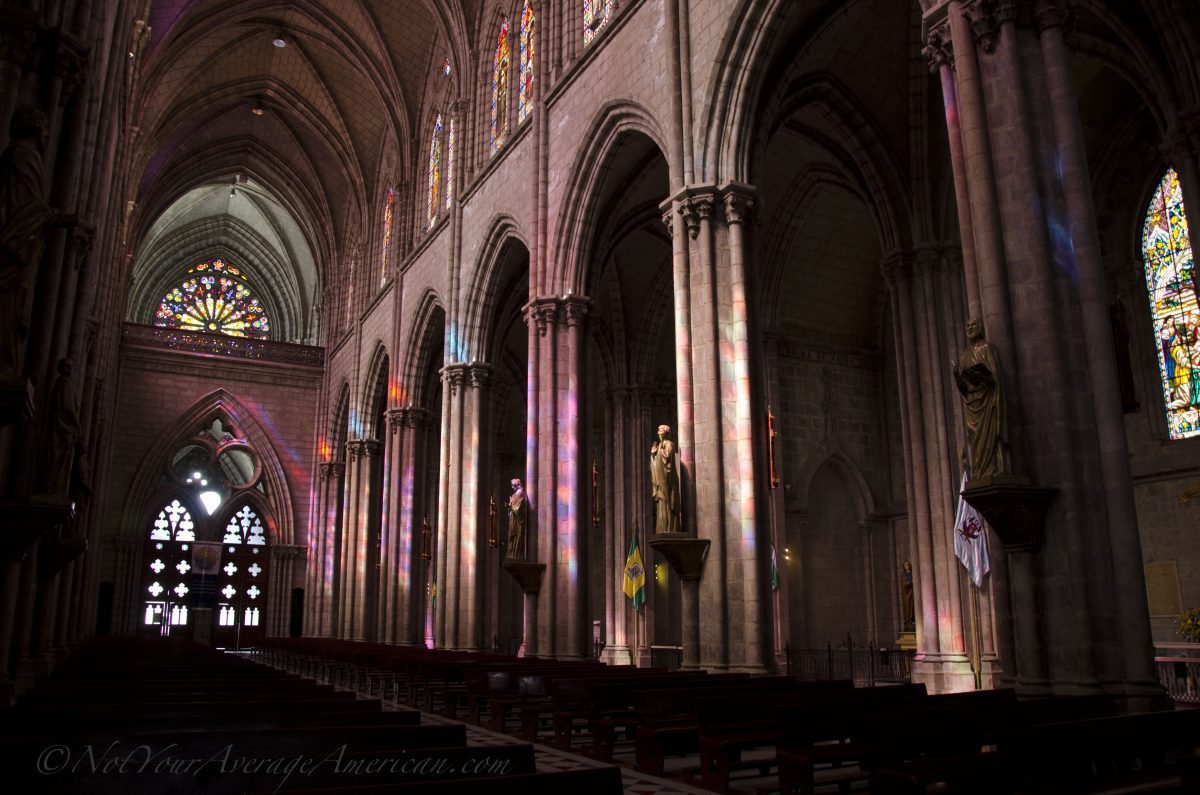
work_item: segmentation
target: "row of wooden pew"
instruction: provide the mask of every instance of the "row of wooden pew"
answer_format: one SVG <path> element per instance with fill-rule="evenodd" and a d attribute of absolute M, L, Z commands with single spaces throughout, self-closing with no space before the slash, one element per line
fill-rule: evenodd
<path fill-rule="evenodd" d="M 620 771 L 612 766 L 560 772 L 537 772 L 532 744 L 511 742 L 469 747 L 464 724 L 424 724 L 419 710 L 386 708 L 382 701 L 194 644 L 154 639 L 102 638 L 84 645 L 0 719 L 0 778 L 6 792 L 54 791 L 104 795 L 130 792 L 189 793 L 450 793 L 476 789 L 500 793 L 556 793 L 571 789 L 602 793 L 621 793 Z"/>
<path fill-rule="evenodd" d="M 490 655 L 306 639 L 272 641 L 261 650 L 263 661 L 291 670 L 317 667 L 342 682 L 359 682 L 365 691 L 393 700 L 608 761 L 630 759 L 644 773 L 681 777 L 718 793 L 775 775 L 779 791 L 808 793 L 825 786 L 867 786 L 875 793 L 925 793 L 933 785 L 948 793 L 1095 793 L 1119 790 L 1146 792 L 1200 792 L 1200 769 L 1194 754 L 1200 747 L 1200 710 L 1118 715 L 1110 698 L 1094 696 L 1019 701 L 1010 689 L 930 696 L 921 684 L 856 688 L 848 681 L 802 682 L 792 678 L 607 666 L 593 662 L 503 658 Z"/>

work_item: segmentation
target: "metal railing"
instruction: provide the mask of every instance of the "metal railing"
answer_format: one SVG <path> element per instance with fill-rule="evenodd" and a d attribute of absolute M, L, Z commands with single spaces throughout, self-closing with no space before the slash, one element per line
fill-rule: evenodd
<path fill-rule="evenodd" d="M 1177 657 L 1155 656 L 1155 665 L 1159 680 L 1172 699 L 1177 704 L 1200 704 L 1200 661 L 1200 657 Z"/>
<path fill-rule="evenodd" d="M 260 360 L 320 369 L 324 364 L 325 350 L 319 347 L 211 333 L 159 327 L 126 322 L 123 327 L 123 344 L 128 347 L 134 347 L 234 357 L 243 359 Z"/>
<path fill-rule="evenodd" d="M 836 646 L 830 643 L 823 649 L 793 649 L 789 646 L 785 646 L 785 668 L 788 676 L 796 676 L 803 680 L 820 681 L 847 679 L 853 680 L 856 686 L 872 686 L 878 683 L 911 683 L 913 654 L 896 649 L 878 647 L 872 642 L 862 645 L 856 644 L 848 634 L 846 640 Z"/>

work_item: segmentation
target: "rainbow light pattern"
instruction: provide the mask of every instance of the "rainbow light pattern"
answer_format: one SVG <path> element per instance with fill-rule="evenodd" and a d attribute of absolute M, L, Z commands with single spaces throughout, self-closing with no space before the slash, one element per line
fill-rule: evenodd
<path fill-rule="evenodd" d="M 160 301 L 154 322 L 154 326 L 225 334 L 231 336 L 270 339 L 270 326 L 268 318 L 259 300 L 244 282 L 238 269 L 219 259 L 214 259 L 192 267 L 180 285 L 171 289 Z"/>
<path fill-rule="evenodd" d="M 441 166 L 441 134 L 443 127 L 442 115 L 438 114 L 435 123 L 430 146 L 428 184 L 428 219 L 431 224 L 436 218 L 440 208 L 439 201 Z"/>
<path fill-rule="evenodd" d="M 454 118 L 451 117 L 447 136 L 446 159 L 446 177 L 445 192 L 447 208 L 452 205 L 454 185 L 455 143 L 455 127 Z"/>
<path fill-rule="evenodd" d="M 612 0 L 583 0 L 583 21 L 584 25 L 583 36 L 585 46 L 591 45 L 601 30 L 608 24 L 612 11 Z"/>
<path fill-rule="evenodd" d="M 1157 340 L 1157 352 L 1170 438 L 1179 439 L 1200 435 L 1200 310 L 1197 303 L 1197 288 L 1194 261 L 1181 186 L 1177 172 L 1172 168 L 1167 171 L 1151 199 L 1144 224 L 1143 239 L 1144 266 L 1153 322 Z"/>
<path fill-rule="evenodd" d="M 507 118 L 509 79 L 511 56 L 508 40 L 509 23 L 507 17 L 502 19 L 495 53 L 492 80 L 491 119 L 489 156 L 494 156 L 506 140 L 507 132 Z"/>
<path fill-rule="evenodd" d="M 520 75 L 518 101 L 518 123 L 523 123 L 532 112 L 533 94 L 535 42 L 535 26 L 536 18 L 530 0 L 525 0 L 520 23 Z"/>

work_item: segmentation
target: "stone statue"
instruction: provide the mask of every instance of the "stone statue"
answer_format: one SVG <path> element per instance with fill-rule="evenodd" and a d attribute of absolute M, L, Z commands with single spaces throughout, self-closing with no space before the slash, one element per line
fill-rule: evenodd
<path fill-rule="evenodd" d="M 967 448 L 964 457 L 969 480 L 975 480 L 1009 473 L 1007 424 L 1003 388 L 1003 381 L 997 349 L 986 340 L 981 322 L 973 316 L 966 321 L 966 332 L 969 346 L 963 351 L 953 369 L 954 378 L 963 400 L 967 429 Z"/>
<path fill-rule="evenodd" d="M 915 629 L 914 579 L 911 562 L 904 561 L 901 583 L 901 592 L 903 623 L 903 631 L 911 631 Z"/>
<path fill-rule="evenodd" d="M 45 462 L 41 493 L 48 496 L 63 497 L 68 496 L 75 453 L 80 432 L 80 422 L 77 398 L 72 378 L 73 362 L 68 358 L 59 359 L 57 369 L 59 374 L 52 388 L 46 411 L 45 441 L 42 448 Z"/>
<path fill-rule="evenodd" d="M 10 127 L 10 144 L 0 156 L 0 372 L 16 372 L 19 368 L 20 343 L 27 331 L 26 303 L 31 275 L 41 262 L 45 243 L 45 228 L 50 224 L 71 225 L 75 219 L 55 212 L 46 202 L 42 153 L 48 137 L 48 120 L 44 113 L 30 106 L 19 106 L 15 112 Z"/>
<path fill-rule="evenodd" d="M 650 471 L 652 486 L 652 496 L 655 503 L 655 534 L 681 533 L 681 508 L 677 453 L 676 444 L 669 438 L 670 426 L 660 425 L 657 430 L 658 437 L 651 447 Z"/>
<path fill-rule="evenodd" d="M 522 560 L 526 558 L 526 534 L 528 514 L 528 501 L 520 479 L 511 479 L 511 485 L 513 492 L 508 501 L 509 522 L 510 526 L 507 544 L 507 559 Z"/>

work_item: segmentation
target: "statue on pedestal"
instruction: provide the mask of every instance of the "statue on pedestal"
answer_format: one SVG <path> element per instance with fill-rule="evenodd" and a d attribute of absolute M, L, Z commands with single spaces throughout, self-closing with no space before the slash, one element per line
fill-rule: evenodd
<path fill-rule="evenodd" d="M 528 513 L 528 501 L 520 479 L 511 479 L 511 485 L 513 492 L 508 501 L 508 507 L 510 528 L 507 543 L 507 553 L 506 558 L 512 560 L 524 560 L 526 556 L 526 536 Z"/>
<path fill-rule="evenodd" d="M 26 304 L 31 276 L 41 262 L 45 244 L 45 228 L 50 225 L 72 225 L 74 216 L 61 215 L 47 204 L 44 187 L 43 150 L 46 144 L 49 129 L 46 115 L 38 109 L 21 105 L 14 113 L 10 127 L 10 144 L 0 156 L 0 373 L 13 373 L 19 369 L 20 342 L 28 332 Z"/>
<path fill-rule="evenodd" d="M 912 631 L 915 627 L 914 577 L 911 562 L 904 561 L 901 582 L 902 611 L 903 619 L 903 631 Z"/>
<path fill-rule="evenodd" d="M 43 479 L 40 491 L 42 495 L 67 498 L 71 483 L 71 476 L 76 449 L 81 429 L 77 399 L 72 379 L 73 361 L 67 357 L 59 360 L 57 368 L 59 374 L 52 388 L 49 400 L 46 405 L 45 437 L 42 449 L 44 457 Z"/>
<path fill-rule="evenodd" d="M 999 358 L 995 346 L 986 341 L 982 325 L 978 318 L 972 317 L 966 321 L 966 333 L 969 345 L 961 354 L 953 369 L 954 378 L 963 401 L 967 428 L 967 449 L 964 456 L 964 465 L 971 481 L 1009 473 L 1008 436 L 1002 377 Z"/>
<path fill-rule="evenodd" d="M 681 507 L 677 449 L 674 443 L 669 437 L 670 427 L 666 425 L 660 425 L 657 430 L 658 437 L 651 447 L 650 471 L 652 488 L 652 495 L 655 505 L 655 534 L 681 533 Z"/>

